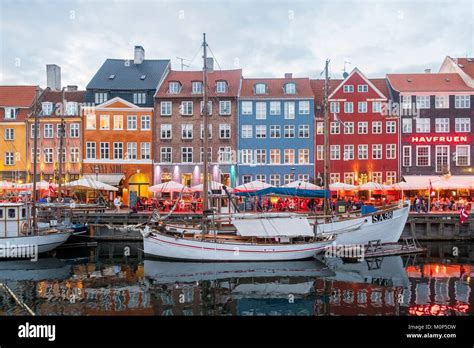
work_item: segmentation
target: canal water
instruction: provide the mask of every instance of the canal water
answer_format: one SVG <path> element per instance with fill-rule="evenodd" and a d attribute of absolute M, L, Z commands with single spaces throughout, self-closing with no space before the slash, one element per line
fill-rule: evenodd
<path fill-rule="evenodd" d="M 66 247 L 56 251 L 55 257 L 43 257 L 37 262 L 25 261 L 0 261 L 0 282 L 7 287 L 0 287 L 0 315 L 28 315 L 28 308 L 38 315 L 62 315 L 66 316 L 89 315 L 225 316 L 287 315 L 308 316 L 346 315 L 441 316 L 460 316 L 473 315 L 474 297 L 474 244 L 437 242 L 421 244 L 428 249 L 423 254 L 407 257 L 397 256 L 366 260 L 360 263 L 347 263 L 335 258 L 319 261 L 240 263 L 199 263 L 144 260 L 140 243 L 99 243 L 96 247 L 83 248 Z"/>

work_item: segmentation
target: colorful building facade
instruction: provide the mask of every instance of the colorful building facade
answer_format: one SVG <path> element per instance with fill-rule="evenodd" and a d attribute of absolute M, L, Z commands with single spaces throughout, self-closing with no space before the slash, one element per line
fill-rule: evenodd
<path fill-rule="evenodd" d="M 296 180 L 312 181 L 314 172 L 314 145 L 313 141 L 314 127 L 314 98 L 308 78 L 293 78 L 292 74 L 285 74 L 285 78 L 259 78 L 243 79 L 242 88 L 239 100 L 239 106 L 238 127 L 239 131 L 238 144 L 238 178 L 240 184 L 257 180 L 277 186 L 283 185 Z"/>

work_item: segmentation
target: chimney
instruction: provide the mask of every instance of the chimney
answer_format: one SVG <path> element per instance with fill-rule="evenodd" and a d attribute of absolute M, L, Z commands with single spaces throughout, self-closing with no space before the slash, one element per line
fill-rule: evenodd
<path fill-rule="evenodd" d="M 47 87 L 51 89 L 52 90 L 61 90 L 61 69 L 58 65 L 54 64 L 47 64 L 46 66 L 47 78 Z"/>
<path fill-rule="evenodd" d="M 291 79 L 292 77 L 292 73 L 285 73 L 284 76 L 285 79 Z"/>
<path fill-rule="evenodd" d="M 145 58 L 145 52 L 143 47 L 141 46 L 135 46 L 134 51 L 134 64 L 142 64 Z"/>
<path fill-rule="evenodd" d="M 424 72 L 428 74 L 431 73 L 431 69 L 427 68 L 429 69 L 425 69 Z"/>
<path fill-rule="evenodd" d="M 76 85 L 67 85 L 67 91 L 76 91 L 78 90 L 78 86 Z"/>
<path fill-rule="evenodd" d="M 214 59 L 211 57 L 207 57 L 206 63 L 208 72 L 213 72 L 214 70 Z"/>

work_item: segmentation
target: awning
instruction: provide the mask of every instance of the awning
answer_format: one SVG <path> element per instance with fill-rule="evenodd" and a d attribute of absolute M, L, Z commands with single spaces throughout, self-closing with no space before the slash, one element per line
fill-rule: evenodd
<path fill-rule="evenodd" d="M 329 192 L 324 190 L 304 189 L 293 188 L 285 187 L 268 187 L 260 190 L 243 192 L 237 192 L 234 190 L 235 195 L 240 196 L 249 197 L 270 195 L 281 196 L 301 197 L 306 198 L 325 198 L 329 197 Z"/>
<path fill-rule="evenodd" d="M 118 186 L 120 185 L 120 181 L 124 178 L 124 174 L 97 174 L 99 175 L 93 174 L 88 174 L 83 176 L 85 177 L 83 178 L 89 178 L 95 181 L 97 181 L 113 186 Z"/>
<path fill-rule="evenodd" d="M 474 189 L 474 175 L 455 175 L 447 176 L 411 175 L 407 175 L 403 177 L 407 183 L 410 184 L 428 189 L 431 182 L 433 188 L 436 189 L 438 188 L 443 189 L 458 189 L 462 188 L 469 189 Z"/>

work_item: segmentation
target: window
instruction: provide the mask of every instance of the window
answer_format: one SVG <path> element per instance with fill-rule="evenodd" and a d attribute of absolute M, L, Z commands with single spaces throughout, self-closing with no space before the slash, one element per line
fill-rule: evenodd
<path fill-rule="evenodd" d="M 160 104 L 160 115 L 163 116 L 171 116 L 172 114 L 172 102 L 170 101 L 162 101 Z"/>
<path fill-rule="evenodd" d="M 51 124 L 45 124 L 44 127 L 44 138 L 53 138 L 53 125 Z"/>
<path fill-rule="evenodd" d="M 296 85 L 293 83 L 286 83 L 284 89 L 286 94 L 295 94 L 296 92 Z"/>
<path fill-rule="evenodd" d="M 281 103 L 278 101 L 271 101 L 270 104 L 270 115 L 281 115 Z"/>
<path fill-rule="evenodd" d="M 6 128 L 5 130 L 4 139 L 7 140 L 13 140 L 15 139 L 15 135 L 14 130 L 13 128 Z"/>
<path fill-rule="evenodd" d="M 429 109 L 430 107 L 430 96 L 416 96 L 416 105 L 418 109 Z"/>
<path fill-rule="evenodd" d="M 219 104 L 219 114 L 222 115 L 230 115 L 231 113 L 231 101 L 220 101 Z"/>
<path fill-rule="evenodd" d="M 252 181 L 252 175 L 243 175 L 242 178 L 243 184 L 244 184 L 248 183 Z"/>
<path fill-rule="evenodd" d="M 344 125 L 344 134 L 354 134 L 354 122 L 345 122 Z"/>
<path fill-rule="evenodd" d="M 208 106 L 207 115 L 212 115 L 212 101 L 208 101 Z M 203 115 L 204 111 L 203 104 L 204 106 L 204 102 L 202 100 L 200 103 L 200 114 Z"/>
<path fill-rule="evenodd" d="M 142 115 L 141 118 L 141 130 L 151 130 L 151 117 L 148 115 Z"/>
<path fill-rule="evenodd" d="M 340 103 L 338 102 L 331 102 L 330 105 L 330 112 L 333 113 L 339 113 L 340 111 Z"/>
<path fill-rule="evenodd" d="M 403 159 L 402 163 L 403 167 L 411 167 L 412 165 L 412 150 L 411 146 L 407 145 L 405 146 L 403 146 Z"/>
<path fill-rule="evenodd" d="M 295 154 L 294 149 L 284 149 L 284 163 L 287 164 L 294 164 L 295 162 Z"/>
<path fill-rule="evenodd" d="M 193 115 L 193 102 L 191 101 L 182 101 L 180 107 L 180 114 L 185 116 L 189 116 Z"/>
<path fill-rule="evenodd" d="M 361 113 L 366 113 L 367 111 L 367 102 L 358 102 L 358 112 Z"/>
<path fill-rule="evenodd" d="M 350 93 L 354 92 L 354 86 L 352 85 L 344 85 L 343 88 L 343 92 L 346 93 Z"/>
<path fill-rule="evenodd" d="M 204 161 L 204 148 L 202 147 L 200 147 L 200 163 L 203 163 Z M 208 162 L 212 162 L 212 149 L 210 148 L 208 148 L 208 159 L 207 157 Z"/>
<path fill-rule="evenodd" d="M 438 133 L 449 133 L 449 118 L 436 118 L 435 121 L 435 132 Z"/>
<path fill-rule="evenodd" d="M 142 142 L 140 146 L 140 155 L 142 160 L 146 160 L 151 159 L 151 144 L 148 142 Z"/>
<path fill-rule="evenodd" d="M 232 163 L 232 150 L 230 146 L 222 146 L 224 147 L 219 147 L 218 158 L 218 162 L 221 163 Z"/>
<path fill-rule="evenodd" d="M 264 102 L 256 102 L 256 119 L 266 119 L 266 103 Z"/>
<path fill-rule="evenodd" d="M 429 133 L 430 131 L 430 119 L 428 118 L 417 118 L 415 119 L 416 125 L 416 133 Z"/>
<path fill-rule="evenodd" d="M 241 156 L 241 160 L 242 164 L 252 164 L 253 160 L 252 151 L 251 149 L 242 149 L 240 152 Z"/>
<path fill-rule="evenodd" d="M 347 113 L 353 113 L 353 102 L 344 102 L 344 112 Z"/>
<path fill-rule="evenodd" d="M 355 180 L 355 176 L 354 172 L 348 172 L 344 173 L 344 183 L 352 185 L 354 185 Z"/>
<path fill-rule="evenodd" d="M 136 160 L 137 158 L 137 143 L 135 142 L 130 142 L 128 143 L 127 144 L 127 150 L 126 159 L 132 160 Z"/>
<path fill-rule="evenodd" d="M 172 139 L 172 125 L 170 124 L 161 124 L 160 129 L 160 138 L 163 139 Z"/>
<path fill-rule="evenodd" d="M 171 163 L 172 161 L 172 148 L 170 147 L 161 147 L 160 150 L 160 162 L 163 163 Z"/>
<path fill-rule="evenodd" d="M 304 182 L 309 182 L 309 174 L 299 174 L 298 176 L 298 180 Z"/>
<path fill-rule="evenodd" d="M 386 147 L 386 159 L 396 159 L 396 144 L 387 144 Z"/>
<path fill-rule="evenodd" d="M 266 85 L 262 83 L 257 83 L 257 85 L 256 83 L 254 87 L 255 93 L 256 94 L 265 94 L 266 92 Z"/>
<path fill-rule="evenodd" d="M 220 124 L 219 127 L 219 135 L 220 139 L 230 139 L 231 137 L 231 124 Z"/>
<path fill-rule="evenodd" d="M 35 137 L 34 131 L 35 127 L 35 125 L 33 124 L 31 124 L 30 129 L 30 137 L 33 138 Z M 40 137 L 40 125 L 38 125 L 38 129 L 37 134 L 36 133 L 38 140 Z"/>
<path fill-rule="evenodd" d="M 362 85 L 358 85 L 358 92 L 362 92 L 363 93 L 368 92 L 368 85 L 366 84 Z"/>
<path fill-rule="evenodd" d="M 309 149 L 299 149 L 298 152 L 298 163 L 301 164 L 309 164 Z"/>
<path fill-rule="evenodd" d="M 365 145 L 358 145 L 358 159 L 363 160 L 367 160 L 368 158 L 368 145 L 364 144 Z"/>
<path fill-rule="evenodd" d="M 456 109 L 467 108 L 467 109 L 470 108 L 470 96 L 468 95 L 464 95 L 466 96 L 455 96 L 455 107 Z"/>
<path fill-rule="evenodd" d="M 36 154 L 36 159 L 37 163 L 40 163 L 40 149 L 37 149 Z M 32 164 L 34 161 L 34 149 L 31 149 L 31 159 L 30 157 Z"/>
<path fill-rule="evenodd" d="M 402 108 L 405 109 L 411 109 L 412 107 L 412 96 L 406 95 L 408 96 L 403 96 L 401 97 L 402 101 Z"/>
<path fill-rule="evenodd" d="M 354 145 L 344 145 L 344 151 L 343 158 L 345 161 L 349 160 L 353 160 L 354 158 Z"/>
<path fill-rule="evenodd" d="M 299 138 L 309 138 L 309 125 L 299 125 Z"/>
<path fill-rule="evenodd" d="M 95 104 L 100 104 L 106 102 L 108 99 L 107 93 L 105 92 L 96 92 L 95 95 Z"/>
<path fill-rule="evenodd" d="M 80 160 L 79 148 L 75 147 L 72 147 L 70 150 L 70 162 L 73 163 L 78 163 Z"/>
<path fill-rule="evenodd" d="M 340 173 L 330 173 L 330 184 L 339 183 L 340 181 Z"/>
<path fill-rule="evenodd" d="M 284 128 L 284 138 L 295 138 L 295 125 L 285 125 Z"/>
<path fill-rule="evenodd" d="M 430 146 L 416 146 L 416 165 L 419 166 L 430 166 Z"/>
<path fill-rule="evenodd" d="M 10 166 L 14 165 L 14 152 L 5 152 L 5 159 L 4 164 Z"/>
<path fill-rule="evenodd" d="M 212 124 L 208 124 L 208 139 L 212 139 Z M 200 124 L 200 139 L 204 139 L 204 125 L 202 124 Z"/>
<path fill-rule="evenodd" d="M 299 114 L 302 115 L 306 115 L 310 113 L 310 102 L 308 101 L 300 101 L 299 104 Z"/>
<path fill-rule="evenodd" d="M 193 161 L 193 148 L 191 147 L 182 147 L 181 152 L 182 150 L 182 162 L 185 163 L 192 163 Z"/>
<path fill-rule="evenodd" d="M 324 160 L 324 145 L 317 145 L 316 152 L 317 157 L 316 155 L 317 160 Z"/>
<path fill-rule="evenodd" d="M 340 126 L 339 122 L 331 122 L 330 125 L 330 134 L 340 134 Z"/>
<path fill-rule="evenodd" d="M 66 150 L 64 147 L 62 150 L 62 157 L 60 160 L 60 152 L 58 147 L 56 150 L 57 158 L 57 162 L 63 161 L 62 162 L 62 163 L 66 163 L 67 157 L 66 159 L 67 155 Z"/>
<path fill-rule="evenodd" d="M 447 95 L 443 95 L 445 96 L 435 96 L 435 108 L 440 109 L 450 108 L 449 107 L 449 96 Z"/>
<path fill-rule="evenodd" d="M 436 151 L 435 155 L 436 159 L 435 166 L 435 172 L 440 173 L 445 173 L 450 170 L 449 169 L 449 146 L 442 145 L 440 146 L 435 146 L 435 151 Z"/>
<path fill-rule="evenodd" d="M 456 118 L 455 121 L 455 132 L 463 132 L 470 133 L 471 131 L 471 125 L 470 118 Z"/>
<path fill-rule="evenodd" d="M 256 138 L 266 138 L 266 126 L 264 125 L 256 125 Z"/>
<path fill-rule="evenodd" d="M 96 143 L 94 142 L 86 142 L 86 158 L 89 159 L 95 159 L 96 157 Z"/>
<path fill-rule="evenodd" d="M 281 162 L 281 160 L 280 149 L 270 149 L 270 164 L 280 164 Z"/>
<path fill-rule="evenodd" d="M 372 122 L 372 133 L 375 134 L 381 134 L 382 132 L 382 122 L 380 121 L 376 121 Z"/>
<path fill-rule="evenodd" d="M 293 174 L 285 174 L 284 177 L 284 183 L 285 185 L 291 183 L 295 181 L 295 175 Z"/>
<path fill-rule="evenodd" d="M 255 150 L 256 161 L 254 162 L 257 164 L 266 164 L 266 150 L 264 149 L 259 149 Z"/>
<path fill-rule="evenodd" d="M 137 130 L 137 116 L 133 115 L 128 115 L 127 118 L 127 129 L 130 130 Z"/>
<path fill-rule="evenodd" d="M 192 139 L 193 137 L 193 124 L 183 124 L 181 125 L 182 131 L 182 139 Z"/>
<path fill-rule="evenodd" d="M 225 81 L 217 81 L 216 84 L 216 93 L 226 93 L 227 91 L 227 82 Z"/>
<path fill-rule="evenodd" d="M 252 102 L 250 101 L 244 101 L 242 102 L 241 103 L 242 111 L 242 115 L 251 115 L 253 113 L 253 109 Z"/>
<path fill-rule="evenodd" d="M 74 123 L 70 124 L 70 137 L 73 138 L 78 138 L 80 137 L 80 133 L 79 126 L 81 126 L 77 123 Z"/>
<path fill-rule="evenodd" d="M 67 136 L 66 131 L 65 133 L 66 128 L 66 124 L 62 125 L 61 123 L 57 123 L 56 126 L 56 137 L 59 138 L 62 136 L 63 136 L 63 138 Z"/>
<path fill-rule="evenodd" d="M 287 119 L 294 119 L 295 117 L 295 102 L 284 102 L 284 118 Z"/>
<path fill-rule="evenodd" d="M 324 134 L 324 123 L 322 122 L 317 122 L 316 125 L 316 134 Z"/>
<path fill-rule="evenodd" d="M 43 102 L 42 105 L 42 114 L 48 116 L 52 114 L 53 108 L 53 103 L 51 102 Z"/>
<path fill-rule="evenodd" d="M 110 126 L 110 122 L 109 115 L 100 115 L 99 129 L 102 130 L 109 130 Z"/>
<path fill-rule="evenodd" d="M 340 145 L 330 145 L 330 160 L 340 160 Z"/>
<path fill-rule="evenodd" d="M 371 177 L 372 182 L 380 184 L 382 184 L 382 172 L 372 172 Z"/>
<path fill-rule="evenodd" d="M 396 121 L 387 121 L 386 124 L 386 133 L 389 134 L 395 134 L 396 132 Z"/>
<path fill-rule="evenodd" d="M 380 144 L 373 144 L 372 147 L 372 159 L 377 159 L 375 160 L 382 159 L 382 145 Z"/>
<path fill-rule="evenodd" d="M 381 102 L 375 101 L 373 102 L 372 103 L 372 112 L 375 113 L 380 113 L 381 111 Z"/>
<path fill-rule="evenodd" d="M 45 148 L 44 151 L 44 162 L 47 163 L 53 163 L 53 149 L 51 148 Z"/>
<path fill-rule="evenodd" d="M 358 122 L 358 134 L 368 134 L 368 122 Z"/>
<path fill-rule="evenodd" d="M 203 91 L 203 85 L 201 81 L 193 81 L 192 84 L 192 93 L 195 94 L 201 94 Z"/>
<path fill-rule="evenodd" d="M 109 159 L 110 156 L 109 151 L 109 143 L 107 142 L 101 142 L 100 145 L 100 159 Z"/>
<path fill-rule="evenodd" d="M 242 125 L 241 130 L 241 137 L 244 138 L 252 138 L 253 136 L 253 129 L 252 125 Z"/>
<path fill-rule="evenodd" d="M 270 125 L 270 138 L 280 138 L 281 136 L 281 129 L 280 125 Z"/>
<path fill-rule="evenodd" d="M 114 141 L 113 146 L 114 159 L 118 160 L 122 160 L 123 158 L 123 143 L 121 142 L 115 142 Z"/>
<path fill-rule="evenodd" d="M 456 148 L 456 165 L 459 166 L 469 166 L 470 164 L 470 145 L 457 145 Z"/>
<path fill-rule="evenodd" d="M 387 171 L 386 174 L 386 181 L 388 185 L 396 183 L 396 172 L 394 171 Z"/>
<path fill-rule="evenodd" d="M 402 132 L 405 133 L 412 133 L 412 119 L 410 118 L 403 118 L 402 121 Z"/>
<path fill-rule="evenodd" d="M 169 93 L 172 94 L 178 94 L 180 92 L 181 86 L 179 82 L 173 81 L 169 83 Z"/>
<path fill-rule="evenodd" d="M 256 174 L 255 177 L 256 177 L 256 181 L 265 182 L 266 182 L 266 175 L 262 174 Z"/>
<path fill-rule="evenodd" d="M 133 93 L 133 103 L 136 104 L 146 104 L 146 93 L 140 92 L 138 93 Z"/>
<path fill-rule="evenodd" d="M 96 115 L 94 114 L 88 114 L 86 117 L 86 129 L 91 130 L 97 129 L 96 128 Z"/>
<path fill-rule="evenodd" d="M 66 105 L 66 114 L 70 116 L 77 115 L 78 115 L 78 103 L 76 102 L 67 102 Z"/>
<path fill-rule="evenodd" d="M 280 175 L 278 174 L 271 174 L 270 177 L 270 182 L 269 180 L 270 185 L 277 187 L 280 186 Z"/>
<path fill-rule="evenodd" d="M 18 109 L 16 108 L 10 107 L 6 107 L 5 110 L 5 119 L 16 119 L 18 111 Z"/>

